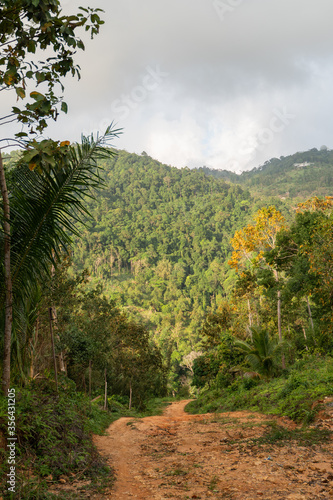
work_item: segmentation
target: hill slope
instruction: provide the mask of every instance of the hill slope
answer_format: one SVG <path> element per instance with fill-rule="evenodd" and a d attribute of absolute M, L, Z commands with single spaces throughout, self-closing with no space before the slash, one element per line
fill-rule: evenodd
<path fill-rule="evenodd" d="M 279 196 L 285 198 L 308 198 L 312 196 L 327 196 L 333 194 L 333 151 L 325 149 L 320 151 L 315 148 L 309 151 L 296 153 L 287 157 L 273 158 L 269 160 L 263 165 L 243 173 L 239 175 L 225 170 L 213 170 L 205 167 L 198 170 L 217 178 L 221 178 L 229 182 L 236 183 L 249 190 L 255 196 Z"/>
<path fill-rule="evenodd" d="M 96 193 L 96 200 L 89 200 L 88 208 L 94 217 L 82 231 L 83 238 L 75 241 L 74 260 L 77 269 L 89 268 L 93 282 L 102 281 L 108 294 L 121 300 L 122 305 L 133 315 L 140 315 L 152 328 L 165 352 L 178 352 L 173 356 L 179 357 L 198 347 L 198 331 L 208 307 L 215 308 L 227 291 L 230 271 L 225 264 L 230 251 L 229 241 L 236 229 L 246 223 L 254 203 L 249 193 L 238 186 L 228 184 L 198 171 L 179 169 L 162 164 L 145 155 L 141 156 L 120 151 L 118 155 L 104 164 L 106 188 Z"/>

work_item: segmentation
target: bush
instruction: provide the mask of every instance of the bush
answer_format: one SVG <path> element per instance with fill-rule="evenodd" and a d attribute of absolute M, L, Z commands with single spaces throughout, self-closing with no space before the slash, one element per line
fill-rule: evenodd
<path fill-rule="evenodd" d="M 219 388 L 203 391 L 197 400 L 192 402 L 186 407 L 187 411 L 195 413 L 216 412 L 231 411 L 241 409 L 246 409 L 263 412 L 269 414 L 284 415 L 298 422 L 308 423 L 313 421 L 321 406 L 316 403 L 324 397 L 333 395 L 333 359 L 329 357 L 309 356 L 297 362 L 286 376 L 286 372 L 280 377 L 267 382 L 262 380 L 254 379 L 239 378 L 228 387 Z"/>
<path fill-rule="evenodd" d="M 17 460 L 17 468 L 22 470 L 22 475 L 33 475 L 41 484 L 41 478 L 52 475 L 53 480 L 57 480 L 60 476 L 80 473 L 95 481 L 106 469 L 104 460 L 99 456 L 93 444 L 91 435 L 92 431 L 96 433 L 103 431 L 110 421 L 110 417 L 96 405 L 90 403 L 87 397 L 75 391 L 74 383 L 65 378 L 60 378 L 59 391 L 57 395 L 53 381 L 47 377 L 32 381 L 28 387 L 16 390 L 16 432 L 18 444 L 16 448 Z M 0 432 L 6 435 L 6 410 L 7 400 L 3 396 L 0 400 Z M 7 461 L 5 459 L 0 476 L 0 483 L 5 482 Z M 41 498 L 36 493 L 31 498 Z M 19 498 L 30 498 L 25 495 Z"/>

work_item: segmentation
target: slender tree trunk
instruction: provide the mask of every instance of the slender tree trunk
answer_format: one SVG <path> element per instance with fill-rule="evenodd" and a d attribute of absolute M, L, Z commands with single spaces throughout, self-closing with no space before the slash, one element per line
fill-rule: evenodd
<path fill-rule="evenodd" d="M 34 352 L 37 345 L 39 329 L 39 313 L 38 313 L 36 322 L 35 331 L 33 338 L 33 343 L 31 347 L 31 352 L 30 371 L 30 376 L 31 380 L 34 376 L 35 366 L 35 356 Z"/>
<path fill-rule="evenodd" d="M 52 323 L 53 319 L 52 314 L 52 307 L 50 307 L 49 309 L 49 313 L 50 333 L 51 337 L 52 351 L 53 359 L 55 376 L 56 390 L 58 394 L 58 385 L 57 368 L 57 364 L 56 360 L 55 349 L 54 340 Z"/>
<path fill-rule="evenodd" d="M 279 340 L 282 341 L 282 337 L 281 318 L 281 291 L 282 290 L 278 289 L 277 294 L 277 308 L 278 326 L 278 330 Z M 277 285 L 279 286 L 279 280 L 278 271 L 274 269 L 274 274 Z M 285 357 L 283 353 L 282 358 L 282 368 L 285 369 Z"/>
<path fill-rule="evenodd" d="M 130 388 L 129 403 L 129 410 L 131 410 L 132 404 L 132 383 L 130 378 Z"/>
<path fill-rule="evenodd" d="M 104 410 L 108 409 L 107 408 L 107 371 L 105 367 L 105 387 L 104 404 Z"/>
<path fill-rule="evenodd" d="M 307 303 L 308 311 L 310 319 L 311 326 L 312 328 L 313 333 L 314 331 L 314 325 L 312 315 L 311 309 L 308 296 L 306 297 Z"/>
<path fill-rule="evenodd" d="M 57 312 L 55 307 L 53 305 L 52 310 L 54 325 L 54 327 L 56 339 L 59 343 L 60 344 L 61 343 L 60 338 L 58 331 Z M 64 352 L 65 351 L 61 350 L 58 356 L 59 360 L 60 371 L 66 374 L 67 374 Z"/>
<path fill-rule="evenodd" d="M 3 363 L 2 386 L 3 394 L 6 396 L 10 387 L 10 378 L 11 370 L 10 366 L 11 356 L 11 345 L 12 323 L 12 291 L 11 268 L 11 264 L 10 260 L 11 254 L 10 215 L 10 209 L 9 200 L 5 176 L 1 151 L 0 149 L 0 184 L 3 201 L 3 206 L 4 218 L 3 222 L 4 238 L 4 267 L 5 289 L 5 314 L 4 337 L 4 350 Z"/>
<path fill-rule="evenodd" d="M 51 306 L 52 310 L 53 325 L 54 327 L 56 339 L 59 343 L 60 345 L 60 337 L 58 333 L 57 334 L 58 327 L 57 316 L 57 312 L 55 306 Z M 62 351 L 61 350 L 58 356 L 59 360 L 60 371 L 63 372 L 67 374 L 67 370 L 66 368 L 64 352 Z M 52 264 L 51 273 L 52 277 L 53 277 L 55 273 L 55 269 L 53 265 Z M 54 258 L 54 250 L 52 253 Z"/>
<path fill-rule="evenodd" d="M 281 291 L 282 290 L 278 289 L 277 294 L 277 310 L 278 326 L 278 330 L 279 340 L 282 341 L 281 319 Z M 278 271 L 276 270 L 274 270 L 274 275 L 278 288 L 279 286 L 279 280 Z"/>
<path fill-rule="evenodd" d="M 89 397 L 91 400 L 91 387 L 92 371 L 92 362 L 93 361 L 89 360 Z"/>
<path fill-rule="evenodd" d="M 250 329 L 252 326 L 252 313 L 250 304 L 250 300 L 248 297 L 247 301 L 248 309 L 249 325 Z M 251 336 L 251 340 L 252 338 L 252 333 L 250 334 Z M 251 330 L 250 331 L 251 333 Z"/>
<path fill-rule="evenodd" d="M 260 325 L 260 321 L 259 317 L 258 308 L 259 306 L 259 312 L 260 310 L 260 301 L 258 300 L 254 297 L 253 304 L 254 311 L 256 319 L 256 324 L 259 325 Z"/>
<path fill-rule="evenodd" d="M 281 290 L 278 290 L 278 307 L 277 311 L 278 315 L 278 325 L 279 339 L 282 340 L 281 320 Z"/>

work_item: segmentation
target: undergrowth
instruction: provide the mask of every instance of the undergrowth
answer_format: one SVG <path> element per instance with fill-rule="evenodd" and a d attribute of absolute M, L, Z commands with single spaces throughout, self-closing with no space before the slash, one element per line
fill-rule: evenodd
<path fill-rule="evenodd" d="M 293 442 L 300 446 L 313 446 L 324 443 L 332 436 L 332 431 L 326 429 L 308 428 L 302 428 L 290 429 L 280 426 L 274 421 L 269 423 L 269 426 L 264 435 L 258 438 L 251 439 L 251 444 L 255 444 L 259 445 L 264 444 L 268 444 L 282 446 L 286 444 L 286 442 Z"/>
<path fill-rule="evenodd" d="M 75 390 L 75 383 L 64 377 L 60 379 L 59 390 L 57 394 L 53 381 L 46 375 L 44 378 L 35 380 L 23 389 L 16 389 L 16 490 L 15 494 L 8 494 L 4 498 L 48 500 L 60 497 L 47 491 L 51 485 L 57 485 L 63 478 L 69 485 L 76 479 L 87 485 L 81 490 L 70 493 L 61 492 L 61 498 L 72 499 L 79 497 L 84 498 L 110 485 L 113 480 L 113 471 L 107 466 L 106 462 L 98 453 L 92 442 L 92 433 L 102 435 L 111 422 L 122 416 L 140 417 L 160 413 L 167 402 L 165 399 L 153 400 L 145 405 L 145 411 L 140 413 L 133 409 L 129 411 L 124 401 L 119 401 L 114 397 L 108 398 L 108 411 L 104 411 L 99 402 L 90 402 L 88 398 Z M 0 438 L 3 443 L 7 443 L 7 399 L 0 396 Z M 8 469 L 6 446 L 0 448 L 0 487 L 3 492 L 7 490 L 6 484 Z"/>
<path fill-rule="evenodd" d="M 110 423 L 122 417 L 126 417 L 141 418 L 149 416 L 157 415 L 161 415 L 166 406 L 171 403 L 171 398 L 169 397 L 154 398 L 145 402 L 142 406 L 140 410 L 133 407 L 129 411 L 127 399 L 122 396 L 115 396 L 108 397 L 108 408 L 110 412 L 109 415 Z"/>
<path fill-rule="evenodd" d="M 53 498 L 47 492 L 48 484 L 56 483 L 60 477 L 66 477 L 67 481 L 77 478 L 84 478 L 91 481 L 92 488 L 99 488 L 106 477 L 112 478 L 112 471 L 106 466 L 106 462 L 99 455 L 92 442 L 92 432 L 102 432 L 108 424 L 110 419 L 106 412 L 102 412 L 97 406 L 90 403 L 87 397 L 75 391 L 74 383 L 64 378 L 60 380 L 59 389 L 57 394 L 53 381 L 47 377 L 33 381 L 25 388 L 16 390 L 16 478 L 16 491 L 12 498 L 36 499 Z M 7 398 L 0 397 L 0 430 L 2 437 L 6 442 L 7 432 Z M 6 451 L 1 451 L 0 483 L 4 490 L 8 468 Z"/>
<path fill-rule="evenodd" d="M 217 388 L 203 390 L 197 399 L 187 405 L 186 411 L 193 413 L 224 412 L 245 409 L 271 414 L 286 416 L 299 423 L 311 423 L 322 406 L 318 402 L 326 396 L 333 396 L 333 358 L 327 357 L 310 356 L 295 363 L 289 372 L 268 382 L 262 380 L 239 378 L 226 388 Z"/>

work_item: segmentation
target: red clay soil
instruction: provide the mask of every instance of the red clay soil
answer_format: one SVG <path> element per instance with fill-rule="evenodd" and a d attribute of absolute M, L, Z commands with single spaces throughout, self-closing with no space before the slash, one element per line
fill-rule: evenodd
<path fill-rule="evenodd" d="M 295 424 L 287 419 L 243 411 L 221 414 L 189 415 L 183 411 L 188 401 L 178 401 L 168 406 L 162 416 L 147 417 L 142 419 L 122 418 L 113 423 L 109 428 L 106 436 L 95 436 L 94 441 L 100 453 L 107 457 L 109 464 L 115 469 L 116 479 L 114 486 L 100 498 L 119 500 L 135 499 L 144 500 L 184 499 L 277 500 L 316 500 L 333 499 L 333 442 L 330 437 L 322 444 L 300 446 L 295 441 L 285 442 L 282 446 L 275 443 L 261 443 L 256 440 L 272 429 L 272 421 L 289 430 L 297 428 Z M 330 427 L 330 420 L 322 419 L 322 427 Z"/>

